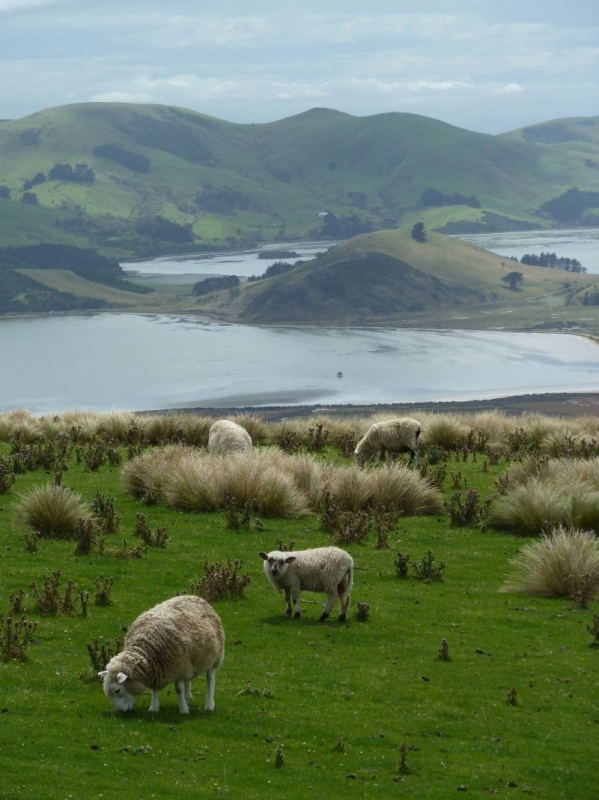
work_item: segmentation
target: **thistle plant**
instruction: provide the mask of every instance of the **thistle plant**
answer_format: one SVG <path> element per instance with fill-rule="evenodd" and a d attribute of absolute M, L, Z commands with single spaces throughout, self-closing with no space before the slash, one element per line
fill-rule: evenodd
<path fill-rule="evenodd" d="M 0 611 L 0 657 L 4 660 L 21 660 L 25 659 L 27 646 L 33 641 L 33 636 L 38 624 L 37 622 L 31 622 L 23 617 L 19 620 L 15 619 L 11 614 L 6 615 Z"/>
<path fill-rule="evenodd" d="M 218 562 L 211 564 L 206 562 L 204 566 L 205 575 L 195 584 L 191 584 L 192 592 L 210 602 L 222 599 L 237 599 L 243 597 L 245 589 L 251 581 L 249 573 L 239 574 L 244 562 L 237 560 L 232 562 L 229 558 L 226 563 Z"/>

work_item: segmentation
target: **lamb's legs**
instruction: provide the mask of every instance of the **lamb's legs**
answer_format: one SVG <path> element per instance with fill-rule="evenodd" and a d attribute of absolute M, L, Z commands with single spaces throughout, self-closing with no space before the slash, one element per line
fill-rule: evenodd
<path fill-rule="evenodd" d="M 148 711 L 158 713 L 160 706 L 159 699 L 159 695 L 158 691 L 153 689 L 152 692 L 152 697 L 151 704 Z"/>
<path fill-rule="evenodd" d="M 215 706 L 214 702 L 215 680 L 215 669 L 209 669 L 206 674 L 207 688 L 205 710 L 212 712 Z"/>
<path fill-rule="evenodd" d="M 179 680 L 175 682 L 175 686 L 178 697 L 179 705 L 179 712 L 185 714 L 189 713 L 189 709 L 186 700 L 187 682 L 183 680 Z"/>

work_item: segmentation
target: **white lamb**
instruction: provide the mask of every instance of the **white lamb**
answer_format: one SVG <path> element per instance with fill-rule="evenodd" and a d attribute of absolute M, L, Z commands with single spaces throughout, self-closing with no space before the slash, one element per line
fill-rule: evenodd
<path fill-rule="evenodd" d="M 388 464 L 392 465 L 394 456 L 400 453 L 410 452 L 408 466 L 414 461 L 417 468 L 420 456 L 419 445 L 419 439 L 421 432 L 421 425 L 417 420 L 410 418 L 400 418 L 392 420 L 378 422 L 373 424 L 362 439 L 358 443 L 355 449 L 355 455 L 358 463 L 361 467 L 376 454 L 375 467 L 387 452 Z"/>
<path fill-rule="evenodd" d="M 347 552 L 333 546 L 291 552 L 272 551 L 267 554 L 263 552 L 258 553 L 264 562 L 264 571 L 272 586 L 278 591 L 284 591 L 287 606 L 286 613 L 289 617 L 292 612 L 292 602 L 295 608 L 295 619 L 300 617 L 299 599 L 301 590 L 323 593 L 327 595 L 327 601 L 320 622 L 327 619 L 338 597 L 340 604 L 340 621 L 345 621 L 350 602 L 350 594 L 353 584 L 354 563 L 352 558 Z"/>
<path fill-rule="evenodd" d="M 225 636 L 221 620 L 209 603 L 194 595 L 183 595 L 172 598 L 141 614 L 132 624 L 125 637 L 124 650 L 112 658 L 104 671 L 97 673 L 103 680 L 104 693 L 109 697 L 117 710 L 127 711 L 132 709 L 137 695 L 143 694 L 148 687 L 152 692 L 150 712 L 159 712 L 159 691 L 171 682 L 175 683 L 180 713 L 189 713 L 188 702 L 191 698 L 191 680 L 199 674 L 206 674 L 207 686 L 205 710 L 214 711 L 215 672 L 224 660 Z"/>
<path fill-rule="evenodd" d="M 208 448 L 209 452 L 222 455 L 226 455 L 232 453 L 242 453 L 252 448 L 252 439 L 248 432 L 240 425 L 230 420 L 217 420 L 212 424 L 209 430 L 208 443 Z"/>

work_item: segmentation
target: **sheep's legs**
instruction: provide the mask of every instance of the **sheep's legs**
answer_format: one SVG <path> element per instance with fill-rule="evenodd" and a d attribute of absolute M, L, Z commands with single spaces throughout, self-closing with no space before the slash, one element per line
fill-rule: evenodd
<path fill-rule="evenodd" d="M 179 680 L 175 682 L 175 686 L 178 697 L 179 705 L 179 712 L 185 714 L 189 713 L 189 709 L 186 700 L 187 686 L 187 682 L 183 680 Z"/>
<path fill-rule="evenodd" d="M 290 590 L 287 588 L 284 589 L 285 595 L 285 599 L 287 604 L 286 613 L 287 616 L 291 616 L 292 613 L 291 594 Z"/>
<path fill-rule="evenodd" d="M 159 699 L 159 695 L 158 691 L 153 689 L 152 692 L 152 697 L 151 704 L 149 708 L 149 712 L 158 712 L 160 707 Z"/>
<path fill-rule="evenodd" d="M 214 702 L 215 680 L 215 669 L 209 669 L 206 674 L 207 688 L 205 710 L 212 712 L 215 706 Z"/>

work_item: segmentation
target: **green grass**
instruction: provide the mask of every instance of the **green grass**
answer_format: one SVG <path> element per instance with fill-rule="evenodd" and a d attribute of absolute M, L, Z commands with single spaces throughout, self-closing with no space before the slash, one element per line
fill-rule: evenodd
<path fill-rule="evenodd" d="M 504 532 L 452 527 L 446 515 L 403 517 L 390 537 L 390 550 L 376 550 L 372 540 L 361 546 L 348 546 L 357 566 L 348 623 L 319 623 L 321 596 L 304 594 L 300 621 L 284 617 L 284 600 L 268 584 L 257 552 L 295 539 L 295 549 L 330 544 L 315 515 L 299 520 L 263 519 L 264 530 L 229 531 L 222 512 L 191 514 L 133 501 L 124 488 L 119 466 L 88 472 L 71 460 L 64 482 L 91 503 L 98 491 L 112 499 L 122 519 L 119 532 L 105 537 L 108 545 L 135 544 L 136 512 L 144 513 L 152 529 L 163 525 L 171 536 L 167 549 L 151 548 L 141 560 L 74 555 L 74 542 L 42 540 L 37 553 L 27 553 L 14 508 L 17 495 L 49 480 L 43 469 L 19 476 L 10 493 L 0 496 L 0 612 L 10 610 L 9 596 L 22 588 L 26 591 L 25 607 L 34 607 L 28 586 L 55 569 L 93 595 L 93 579 L 114 576 L 111 607 L 89 606 L 88 616 L 25 616 L 40 621 L 26 661 L 0 662 L 2 753 L 1 798 L 158 797 L 325 798 L 411 796 L 442 799 L 465 787 L 469 797 L 521 797 L 594 799 L 597 768 L 598 711 L 595 702 L 599 661 L 586 626 L 592 622 L 593 609 L 578 610 L 567 600 L 500 594 L 513 559 L 527 540 Z M 217 676 L 214 715 L 203 712 L 204 680 L 196 679 L 190 717 L 180 716 L 173 688 L 162 691 L 160 714 L 148 714 L 149 694 L 139 700 L 132 714 L 115 714 L 98 681 L 80 678 L 91 669 L 85 643 L 114 640 L 140 612 L 199 581 L 205 563 L 230 559 L 241 559 L 252 578 L 243 600 L 215 602 L 227 635 L 226 659 Z M 451 473 L 462 473 L 461 486 L 478 488 L 484 498 L 494 494 L 494 482 L 508 465 L 484 467 L 480 454 L 476 461 L 450 460 L 444 487 L 446 499 L 453 493 Z M 398 549 L 417 562 L 429 549 L 447 565 L 442 580 L 429 583 L 396 577 L 394 561 Z M 358 602 L 370 605 L 369 620 L 359 623 L 355 616 Z M 451 661 L 438 659 L 442 638 L 448 640 Z M 409 772 L 400 773 L 402 743 Z M 515 705 L 507 696 L 515 688 Z"/>

